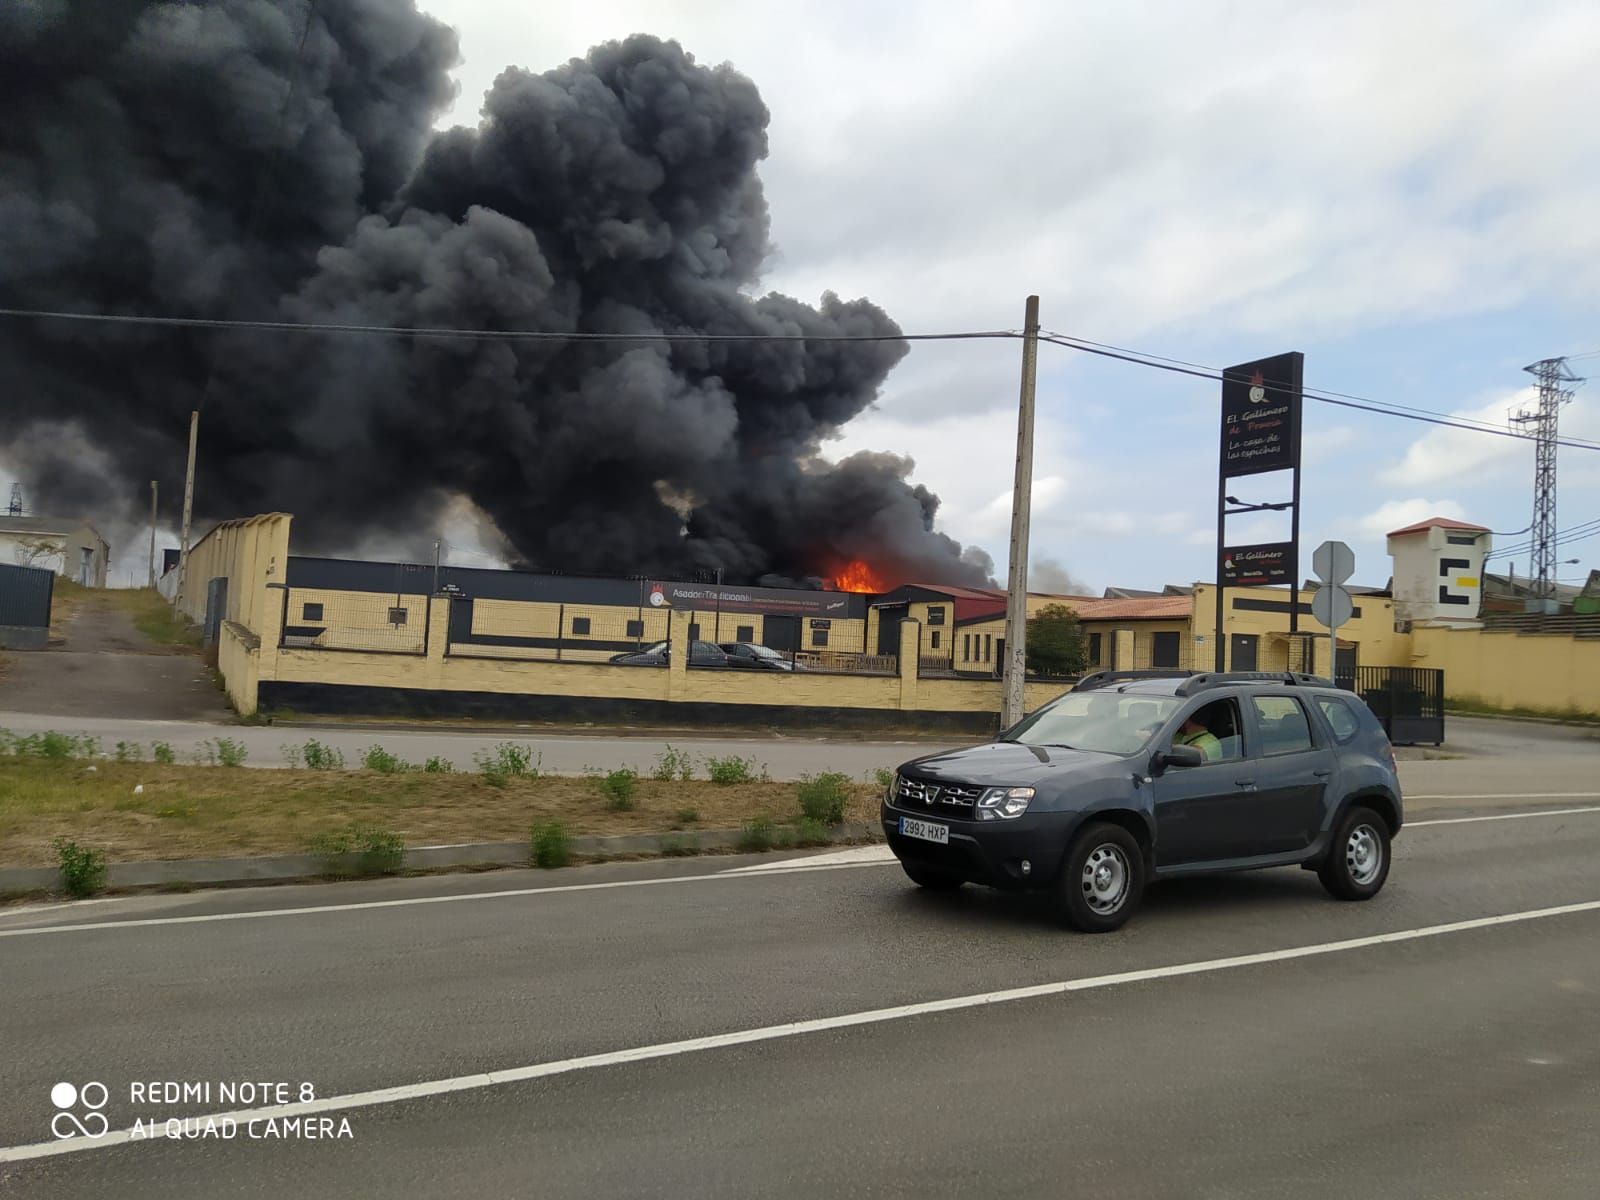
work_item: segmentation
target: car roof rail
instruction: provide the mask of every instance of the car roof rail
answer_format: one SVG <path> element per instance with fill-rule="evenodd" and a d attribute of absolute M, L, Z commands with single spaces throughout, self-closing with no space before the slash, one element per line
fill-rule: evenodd
<path fill-rule="evenodd" d="M 1213 688 L 1246 684 L 1276 684 L 1286 686 L 1312 687 L 1332 689 L 1338 687 L 1332 680 L 1306 673 L 1285 671 L 1269 672 L 1236 672 L 1194 673 L 1180 685 L 1177 691 L 1178 696 L 1190 696 Z"/>
<path fill-rule="evenodd" d="M 1093 690 L 1117 683 L 1148 679 L 1184 679 L 1194 675 L 1193 671 L 1177 669 L 1141 669 L 1139 670 L 1105 670 L 1094 672 L 1081 678 L 1071 690 L 1075 692 Z"/>

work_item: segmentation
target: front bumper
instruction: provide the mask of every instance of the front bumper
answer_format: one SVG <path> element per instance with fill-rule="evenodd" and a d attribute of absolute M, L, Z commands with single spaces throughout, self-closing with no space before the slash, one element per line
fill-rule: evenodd
<path fill-rule="evenodd" d="M 937 813 L 913 808 L 899 808 L 885 801 L 880 804 L 880 822 L 889 847 L 899 860 L 957 874 L 966 880 L 999 888 L 1018 889 L 1049 886 L 1058 874 L 1077 815 L 1059 812 L 1028 813 L 1015 819 L 979 822 L 946 818 Z M 898 832 L 902 815 L 950 827 L 949 842 L 943 845 L 905 836 Z"/>

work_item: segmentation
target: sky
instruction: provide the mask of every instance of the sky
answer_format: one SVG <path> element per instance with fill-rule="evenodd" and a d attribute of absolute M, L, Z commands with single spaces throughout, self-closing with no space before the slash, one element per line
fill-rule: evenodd
<path fill-rule="evenodd" d="M 1043 328 L 1217 367 L 1300 349 L 1308 386 L 1501 422 L 1531 396 L 1523 366 L 1543 357 L 1600 350 L 1600 140 L 1589 114 L 1600 111 L 1600 6 L 1589 4 L 992 3 L 774 4 L 613 0 L 536 8 L 506 0 L 422 0 L 461 34 L 460 98 L 446 123 L 474 123 L 483 91 L 506 64 L 542 70 L 633 31 L 677 39 L 703 63 L 729 62 L 756 82 L 772 114 L 765 180 L 775 249 L 761 286 L 814 302 L 824 290 L 874 299 L 910 332 L 1020 327 L 1027 294 L 1039 294 Z M 1031 557 L 1043 582 L 1154 587 L 1212 575 L 1219 385 L 1041 346 Z M 1431 514 L 1463 518 L 1511 535 L 1531 524 L 1533 445 L 1307 402 L 1304 423 L 1302 558 L 1325 537 L 1350 542 L 1358 558 L 1355 582 L 1381 585 L 1389 576 L 1384 533 Z M 939 527 L 1006 560 L 1020 355 L 1017 342 L 919 344 L 891 376 L 878 403 L 825 448 L 832 459 L 869 447 L 911 454 L 918 479 L 943 497 Z M 1559 527 L 1600 518 L 1600 451 L 1561 451 Z M 1597 376 L 1561 414 L 1562 434 L 1600 440 L 1600 357 L 1572 364 Z M 1288 519 L 1269 513 L 1230 521 L 1230 544 L 1285 537 Z M 1600 564 L 1600 536 L 1561 547 L 1564 580 Z M 1249 503 L 1288 499 L 1287 479 L 1256 476 L 1230 490 Z"/>
<path fill-rule="evenodd" d="M 1072 3 L 725 3 L 720 0 L 605 0 L 532 6 L 507 0 L 419 0 L 460 34 L 457 104 L 439 124 L 475 124 L 483 92 L 506 65 L 545 70 L 604 41 L 641 31 L 676 39 L 705 64 L 728 62 L 755 81 L 771 113 L 769 156 L 762 167 L 775 246 L 761 287 L 815 302 L 824 290 L 877 301 L 909 332 L 1020 328 L 1026 295 L 1039 294 L 1043 328 L 1215 367 L 1300 349 L 1308 386 L 1502 423 L 1533 395 L 1522 367 L 1538 358 L 1600 349 L 1600 73 L 1600 5 L 1581 3 Z M 1053 591 L 1189 583 L 1212 576 L 1219 385 L 1041 345 L 1031 552 L 1035 585 Z M 1304 415 L 1302 574 L 1320 540 L 1342 539 L 1356 549 L 1356 583 L 1381 585 L 1390 575 L 1384 533 L 1432 514 L 1471 520 L 1525 543 L 1532 510 L 1533 445 L 1309 402 Z M 941 496 L 940 529 L 986 548 L 1005 571 L 1021 348 L 1007 342 L 916 343 L 872 408 L 823 448 L 834 460 L 865 448 L 911 455 L 919 481 Z M 1600 451 L 1561 450 L 1558 527 L 1600 519 Z M 1600 355 L 1571 364 L 1596 376 L 1561 413 L 1562 434 L 1600 441 Z M 1230 545 L 1287 538 L 1286 515 L 1234 517 Z M 1579 580 L 1600 562 L 1600 534 L 1559 547 L 1562 580 Z M 1229 489 L 1248 503 L 1288 500 L 1288 479 L 1258 475 Z"/>

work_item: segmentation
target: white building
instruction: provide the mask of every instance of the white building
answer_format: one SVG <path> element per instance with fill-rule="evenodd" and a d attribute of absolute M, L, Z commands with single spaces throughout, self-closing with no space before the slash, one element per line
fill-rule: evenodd
<path fill-rule="evenodd" d="M 1492 549 L 1492 532 L 1482 526 L 1440 517 L 1435 517 L 1389 533 L 1386 546 L 1393 561 L 1394 576 L 1392 586 L 1396 621 L 1417 624 L 1476 622 L 1481 609 L 1483 567 Z"/>
<path fill-rule="evenodd" d="M 86 586 L 106 587 L 110 555 L 108 544 L 90 523 L 82 519 L 0 515 L 0 561 L 47 569 Z"/>

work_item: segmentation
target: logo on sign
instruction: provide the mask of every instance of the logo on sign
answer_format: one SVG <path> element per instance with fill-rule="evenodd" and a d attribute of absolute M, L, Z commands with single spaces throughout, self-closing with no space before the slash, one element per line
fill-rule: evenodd
<path fill-rule="evenodd" d="M 649 597 L 649 603 L 654 607 L 662 607 L 666 602 L 666 598 L 661 587 L 658 585 L 651 590 Z"/>

